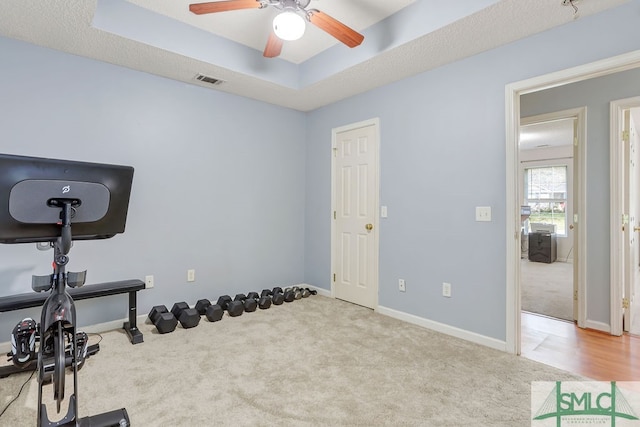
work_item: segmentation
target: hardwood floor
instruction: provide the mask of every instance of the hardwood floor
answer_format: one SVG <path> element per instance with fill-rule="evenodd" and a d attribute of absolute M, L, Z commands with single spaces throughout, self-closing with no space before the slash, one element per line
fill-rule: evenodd
<path fill-rule="evenodd" d="M 573 322 L 559 320 L 522 311 L 522 329 L 521 356 L 599 381 L 640 381 L 640 336 L 634 336 L 626 334 L 620 337 L 613 336 L 599 331 L 578 328 Z"/>

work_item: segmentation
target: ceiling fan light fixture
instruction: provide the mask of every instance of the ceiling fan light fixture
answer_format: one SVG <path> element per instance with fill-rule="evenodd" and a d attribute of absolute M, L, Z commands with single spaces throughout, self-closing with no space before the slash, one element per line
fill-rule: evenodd
<path fill-rule="evenodd" d="M 291 41 L 300 39 L 304 34 L 306 26 L 304 18 L 295 12 L 290 10 L 286 10 L 276 16 L 273 21 L 273 28 L 276 35 L 282 40 Z"/>

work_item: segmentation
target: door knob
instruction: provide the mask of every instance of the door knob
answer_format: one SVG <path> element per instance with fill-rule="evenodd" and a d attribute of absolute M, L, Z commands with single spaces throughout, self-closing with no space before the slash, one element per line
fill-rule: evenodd
<path fill-rule="evenodd" d="M 640 231 L 640 227 L 639 226 L 635 226 L 634 228 L 634 232 L 636 232 Z"/>
<path fill-rule="evenodd" d="M 371 231 L 373 228 L 373 224 L 369 223 L 368 225 L 367 223 L 365 227 L 367 231 Z"/>
<path fill-rule="evenodd" d="M 570 230 L 573 230 L 574 229 L 574 225 L 572 224 L 570 224 L 569 227 Z"/>

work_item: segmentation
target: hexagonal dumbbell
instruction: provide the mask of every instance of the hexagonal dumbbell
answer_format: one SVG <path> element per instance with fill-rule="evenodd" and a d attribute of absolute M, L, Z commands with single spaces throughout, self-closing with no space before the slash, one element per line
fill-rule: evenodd
<path fill-rule="evenodd" d="M 261 310 L 267 309 L 271 307 L 272 302 L 270 294 L 271 290 L 263 290 L 260 295 L 256 292 L 251 292 L 246 296 L 249 298 L 254 298 L 257 302 L 258 308 L 263 309 Z M 265 291 L 267 292 L 265 295 Z"/>
<path fill-rule="evenodd" d="M 205 314 L 207 318 L 210 322 L 215 322 L 221 320 L 223 316 L 224 312 L 220 306 L 216 304 L 211 304 L 213 305 L 208 306 L 206 310 Z"/>
<path fill-rule="evenodd" d="M 279 305 L 283 304 L 284 300 L 284 295 L 283 291 L 281 287 L 274 287 L 273 290 L 264 289 L 261 294 L 263 296 L 270 296 L 273 304 L 275 305 Z"/>
<path fill-rule="evenodd" d="M 196 302 L 195 308 L 201 316 L 205 314 L 207 309 L 211 304 L 211 302 L 207 299 L 201 299 Z"/>
<path fill-rule="evenodd" d="M 156 327 L 157 331 L 161 334 L 169 333 L 174 331 L 177 325 L 178 321 L 172 313 L 168 312 L 167 307 L 163 305 L 159 305 L 152 308 L 148 316 L 150 321 Z"/>
<path fill-rule="evenodd" d="M 200 320 L 200 316 L 198 312 L 195 308 L 190 308 L 186 302 L 178 302 L 173 305 L 171 312 L 178 320 L 184 329 L 192 328 L 198 325 Z"/>
<path fill-rule="evenodd" d="M 234 301 L 241 301 L 243 305 L 244 311 L 248 312 L 252 312 L 256 311 L 257 307 L 257 300 L 252 297 L 253 298 L 248 298 L 246 295 L 242 294 L 237 294 L 234 299 Z"/>
<path fill-rule="evenodd" d="M 224 296 L 219 297 L 217 304 L 224 310 L 226 310 L 231 317 L 236 317 L 242 315 L 244 311 L 244 306 L 242 301 L 236 301 L 232 300 L 230 296 L 226 295 L 222 295 Z"/>
<path fill-rule="evenodd" d="M 287 302 L 293 302 L 295 299 L 295 293 L 293 289 L 291 288 L 286 288 L 284 291 L 284 301 Z"/>
<path fill-rule="evenodd" d="M 215 322 L 221 320 L 224 312 L 221 307 L 217 304 L 213 304 L 207 299 L 201 299 L 196 302 L 195 308 L 201 316 L 205 315 L 210 322 Z"/>
<path fill-rule="evenodd" d="M 262 297 L 256 292 L 250 292 L 247 294 L 247 298 L 250 299 L 254 300 L 258 308 L 263 309 L 268 309 L 271 305 L 271 298 L 267 296 L 266 297 Z"/>
<path fill-rule="evenodd" d="M 227 307 L 228 303 L 232 302 L 232 301 L 231 297 L 227 295 L 223 295 L 218 298 L 217 303 L 223 310 L 227 310 Z"/>

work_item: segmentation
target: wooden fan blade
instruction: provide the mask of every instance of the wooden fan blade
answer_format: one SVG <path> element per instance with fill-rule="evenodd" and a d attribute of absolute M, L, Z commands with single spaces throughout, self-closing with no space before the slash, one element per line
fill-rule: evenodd
<path fill-rule="evenodd" d="M 202 3 L 192 4 L 189 5 L 189 10 L 193 13 L 198 15 L 212 13 L 229 11 L 242 9 L 261 8 L 262 6 L 259 0 L 226 0 L 220 1 Z"/>
<path fill-rule="evenodd" d="M 272 30 L 263 53 L 263 57 L 271 58 L 279 56 L 281 52 L 283 45 L 283 40 L 276 36 L 276 35 Z"/>
<path fill-rule="evenodd" d="M 346 45 L 352 48 L 361 44 L 364 39 L 364 36 L 332 17 L 318 10 L 309 10 L 309 19 L 311 23 L 334 37 Z"/>

